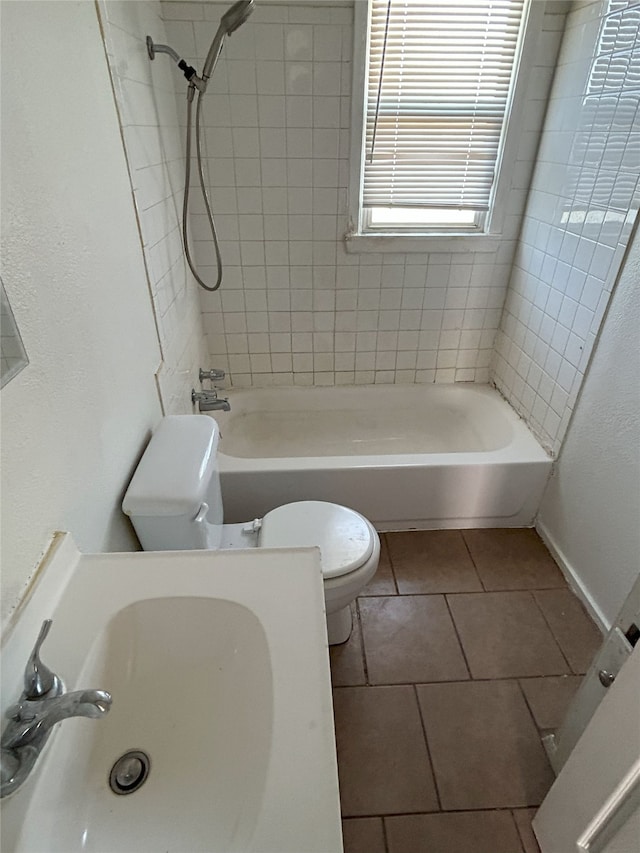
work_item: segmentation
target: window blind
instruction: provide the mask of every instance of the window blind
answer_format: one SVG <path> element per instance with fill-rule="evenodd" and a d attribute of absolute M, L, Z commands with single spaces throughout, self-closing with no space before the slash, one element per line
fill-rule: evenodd
<path fill-rule="evenodd" d="M 525 0 L 380 0 L 371 0 L 363 192 L 364 207 L 427 207 L 488 210 L 508 100 Z"/>

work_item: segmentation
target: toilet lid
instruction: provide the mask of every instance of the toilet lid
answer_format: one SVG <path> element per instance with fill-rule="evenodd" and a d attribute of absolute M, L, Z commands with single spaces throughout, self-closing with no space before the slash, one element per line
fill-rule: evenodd
<path fill-rule="evenodd" d="M 373 548 L 373 542 L 369 527 L 364 518 L 356 512 L 340 505 L 318 501 L 302 501 L 284 505 L 269 512 L 263 517 L 260 538 L 260 547 L 301 547 L 320 546 L 323 577 L 328 578 L 343 575 L 360 567 L 370 558 Z"/>

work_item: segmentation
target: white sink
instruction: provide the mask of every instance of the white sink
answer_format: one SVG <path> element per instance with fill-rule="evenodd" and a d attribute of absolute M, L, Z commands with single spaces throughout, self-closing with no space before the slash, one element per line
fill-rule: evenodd
<path fill-rule="evenodd" d="M 274 853 L 341 850 L 338 792 L 321 575 L 317 551 L 252 551 L 231 553 L 186 552 L 77 556 L 52 604 L 50 576 L 41 580 L 5 646 L 3 682 L 26 662 L 40 617 L 55 620 L 42 650 L 42 659 L 63 678 L 67 689 L 101 688 L 113 695 L 112 710 L 101 720 L 71 719 L 59 724 L 25 785 L 2 802 L 2 851 L 209 851 Z M 148 778 L 136 792 L 118 796 L 109 788 L 109 774 L 115 760 L 131 749 L 144 751 L 151 761 Z M 13 699 L 4 688 L 3 709 Z"/>

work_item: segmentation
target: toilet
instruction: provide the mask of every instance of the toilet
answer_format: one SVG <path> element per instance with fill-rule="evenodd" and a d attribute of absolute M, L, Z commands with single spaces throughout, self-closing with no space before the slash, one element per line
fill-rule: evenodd
<path fill-rule="evenodd" d="M 222 498 L 217 460 L 219 429 L 214 419 L 205 415 L 164 416 L 154 433 L 139 463 L 125 495 L 122 508 L 131 519 L 143 549 L 149 551 L 203 549 L 219 550 L 254 547 L 274 548 L 318 546 L 320 550 L 329 643 L 333 645 L 346 642 L 352 629 L 351 603 L 374 575 L 379 561 L 380 541 L 377 533 L 369 521 L 353 510 L 334 503 L 310 500 L 288 503 L 268 512 L 263 518 L 237 524 L 224 524 Z"/>

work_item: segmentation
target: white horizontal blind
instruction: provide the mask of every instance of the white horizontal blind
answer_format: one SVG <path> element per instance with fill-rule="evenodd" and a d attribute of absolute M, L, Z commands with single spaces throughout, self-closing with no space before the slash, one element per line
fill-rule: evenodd
<path fill-rule="evenodd" d="M 427 207 L 484 210 L 488 209 L 510 88 L 525 0 L 372 0 L 369 52 L 363 200 L 364 207 Z"/>

